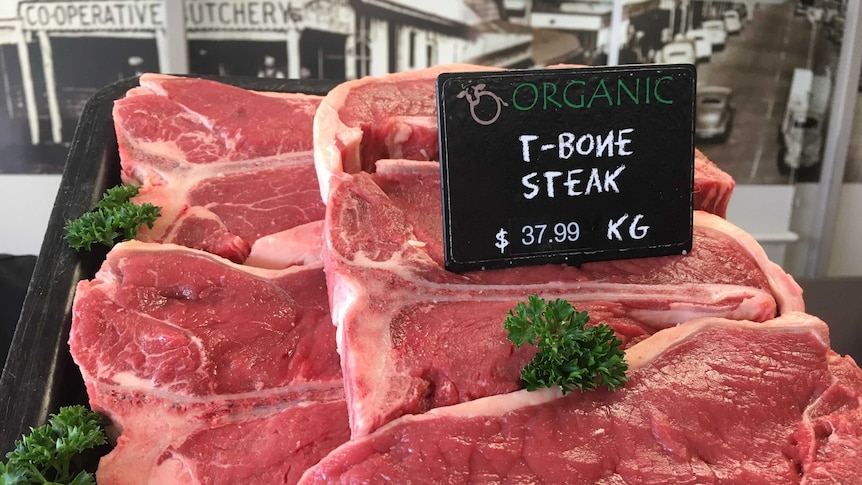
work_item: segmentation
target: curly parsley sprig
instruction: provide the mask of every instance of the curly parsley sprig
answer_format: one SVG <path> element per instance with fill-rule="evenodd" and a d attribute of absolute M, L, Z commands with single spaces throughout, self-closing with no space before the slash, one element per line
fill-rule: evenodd
<path fill-rule="evenodd" d="M 624 385 L 628 380 L 625 374 L 628 365 L 620 348 L 621 342 L 610 327 L 604 324 L 587 327 L 589 317 L 586 311 L 580 313 L 567 301 L 560 299 L 547 302 L 536 295 L 529 295 L 527 303 L 521 302 L 509 312 L 504 324 L 509 333 L 508 337 L 518 348 L 527 343 L 538 346 L 539 351 L 521 373 L 522 383 L 530 391 L 545 387 L 559 386 L 563 394 L 576 390 L 592 390 L 602 385 L 611 390 Z"/>
<path fill-rule="evenodd" d="M 7 463 L 0 462 L 0 485 L 23 484 L 61 484 L 80 485 L 95 484 L 95 477 L 86 470 L 75 470 L 76 460 L 82 452 L 105 444 L 106 440 L 99 415 L 83 406 L 77 405 L 60 408 L 59 413 L 50 415 L 48 424 L 37 428 L 31 428 L 30 434 L 15 442 L 15 449 L 6 454 Z"/>
<path fill-rule="evenodd" d="M 115 187 L 108 189 L 93 211 L 85 214 L 79 218 L 68 222 L 65 227 L 66 233 L 66 240 L 72 248 L 90 250 L 93 244 L 102 244 L 110 248 L 120 239 L 126 240 L 135 238 L 141 225 L 145 224 L 151 229 L 155 221 L 160 214 L 161 207 L 152 204 L 147 202 L 140 205 L 135 204 L 129 200 L 138 194 L 138 188 L 133 185 L 120 185 Z"/>

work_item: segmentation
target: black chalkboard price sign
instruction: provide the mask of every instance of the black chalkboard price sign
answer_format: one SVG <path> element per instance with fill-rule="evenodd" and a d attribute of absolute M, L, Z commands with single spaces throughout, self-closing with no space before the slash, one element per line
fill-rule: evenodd
<path fill-rule="evenodd" d="M 442 73 L 437 80 L 438 117 L 440 141 L 445 258 L 448 270 L 460 271 L 546 263 L 578 264 L 590 261 L 687 253 L 692 245 L 692 194 L 694 174 L 694 98 L 697 74 L 693 65 L 653 65 L 616 67 Z"/>

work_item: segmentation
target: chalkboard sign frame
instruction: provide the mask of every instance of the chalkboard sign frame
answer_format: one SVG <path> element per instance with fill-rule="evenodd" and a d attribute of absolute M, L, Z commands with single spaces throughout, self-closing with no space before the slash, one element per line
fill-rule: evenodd
<path fill-rule="evenodd" d="M 691 251 L 693 222 L 695 66 L 688 64 L 549 69 L 443 73 L 437 79 L 437 91 L 445 265 L 450 272 L 553 263 L 579 264 L 591 261 L 682 254 Z"/>

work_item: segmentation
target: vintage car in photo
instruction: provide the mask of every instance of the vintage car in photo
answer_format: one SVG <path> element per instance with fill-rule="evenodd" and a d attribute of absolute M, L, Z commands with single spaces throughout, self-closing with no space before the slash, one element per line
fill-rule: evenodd
<path fill-rule="evenodd" d="M 663 64 L 697 64 L 696 50 L 694 42 L 687 39 L 681 39 L 669 43 L 663 46 L 656 54 L 656 63 Z"/>
<path fill-rule="evenodd" d="M 701 28 L 706 31 L 712 44 L 713 51 L 719 51 L 724 49 L 727 39 L 727 33 L 723 19 L 712 19 L 703 21 L 701 25 Z"/>
<path fill-rule="evenodd" d="M 685 33 L 685 38 L 693 41 L 695 45 L 696 58 L 698 62 L 706 62 L 710 60 L 712 55 L 712 43 L 706 31 L 702 29 L 692 29 Z"/>
<path fill-rule="evenodd" d="M 695 137 L 699 140 L 711 140 L 723 142 L 729 137 L 734 116 L 733 93 L 731 88 L 720 86 L 705 86 L 697 88 L 696 95 L 695 118 Z"/>
<path fill-rule="evenodd" d="M 740 33 L 742 29 L 742 24 L 739 11 L 732 9 L 726 11 L 722 14 L 724 22 L 726 32 L 731 35 Z"/>

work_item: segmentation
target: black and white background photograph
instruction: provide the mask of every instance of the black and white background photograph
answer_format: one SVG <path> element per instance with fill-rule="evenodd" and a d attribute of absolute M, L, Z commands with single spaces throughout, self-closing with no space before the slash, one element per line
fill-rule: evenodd
<path fill-rule="evenodd" d="M 596 65 L 646 63 L 692 63 L 698 66 L 698 81 L 704 92 L 698 99 L 698 122 L 709 125 L 716 116 L 720 126 L 705 126 L 697 134 L 703 150 L 740 183 L 779 184 L 817 180 L 843 33 L 845 0 L 760 1 L 754 0 L 625 0 L 616 12 L 613 1 L 501 0 L 445 0 L 430 2 L 399 0 L 183 0 L 178 28 L 185 41 L 185 64 L 178 73 L 342 80 L 456 62 L 465 62 L 508 68 L 529 68 L 561 63 Z M 0 11 L 0 64 L 3 99 L 0 121 L 0 145 L 8 155 L 0 163 L 0 173 L 59 173 L 82 106 L 94 92 L 112 81 L 150 71 L 175 72 L 166 68 L 170 48 L 166 5 L 156 0 L 6 1 Z M 862 182 L 862 147 L 854 143 L 847 164 L 846 182 Z"/>

